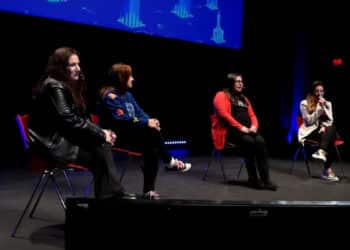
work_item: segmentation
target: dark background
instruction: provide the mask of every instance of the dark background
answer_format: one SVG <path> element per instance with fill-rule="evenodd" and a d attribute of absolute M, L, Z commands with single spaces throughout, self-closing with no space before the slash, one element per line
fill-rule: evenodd
<path fill-rule="evenodd" d="M 219 89 L 227 73 L 238 71 L 243 73 L 245 82 L 247 96 L 251 99 L 260 122 L 260 126 L 268 145 L 272 157 L 290 157 L 296 145 L 294 136 L 291 144 L 285 141 L 292 122 L 292 107 L 299 104 L 312 80 L 320 79 L 326 82 L 326 98 L 332 99 L 336 124 L 343 139 L 348 143 L 350 134 L 348 130 L 347 106 L 349 75 L 349 41 L 347 35 L 349 19 L 345 12 L 347 8 L 334 2 L 328 3 L 307 4 L 287 0 L 279 3 L 269 3 L 265 1 L 244 1 L 243 49 L 234 50 L 154 37 L 51 20 L 0 12 L 2 70 L 1 75 L 1 106 L 5 114 L 2 119 L 2 153 L 5 160 L 21 159 L 23 153 L 14 120 L 15 114 L 29 112 L 31 105 L 31 88 L 38 80 L 43 71 L 49 56 L 58 46 L 70 46 L 76 48 L 81 54 L 82 67 L 89 84 L 89 105 L 92 112 L 95 106 L 96 93 L 110 65 L 117 62 L 125 62 L 133 66 L 136 83 L 133 90 L 135 97 L 147 113 L 160 119 L 165 138 L 182 138 L 188 140 L 188 146 L 192 154 L 209 154 L 211 146 L 209 117 L 213 95 Z M 332 59 L 338 56 L 343 59 L 344 65 L 337 67 L 332 66 Z M 303 93 L 296 97 L 292 94 L 296 87 Z M 349 148 L 346 143 L 343 148 L 345 160 Z"/>

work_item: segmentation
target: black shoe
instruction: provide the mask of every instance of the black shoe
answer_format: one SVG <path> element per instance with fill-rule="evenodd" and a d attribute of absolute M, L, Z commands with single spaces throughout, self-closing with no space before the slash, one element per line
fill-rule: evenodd
<path fill-rule="evenodd" d="M 136 200 L 137 198 L 136 194 L 129 193 L 123 192 L 119 193 L 117 193 L 114 197 L 114 198 L 128 200 Z"/>
<path fill-rule="evenodd" d="M 263 189 L 274 191 L 277 191 L 278 187 L 276 184 L 270 181 L 267 181 L 269 182 L 263 183 Z"/>
<path fill-rule="evenodd" d="M 138 198 L 137 197 L 136 194 L 133 194 L 120 191 L 121 192 L 114 192 L 114 193 L 99 195 L 95 197 L 100 200 L 118 199 L 134 200 Z"/>
<path fill-rule="evenodd" d="M 248 182 L 248 186 L 255 189 L 263 189 L 264 187 L 263 183 L 259 180 L 253 180 L 249 179 Z"/>

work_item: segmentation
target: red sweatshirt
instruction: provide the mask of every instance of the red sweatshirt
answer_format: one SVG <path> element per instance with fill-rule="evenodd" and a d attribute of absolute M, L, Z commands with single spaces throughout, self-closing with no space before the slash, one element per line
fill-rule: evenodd
<path fill-rule="evenodd" d="M 215 96 L 213 101 L 214 109 L 215 110 L 213 115 L 211 115 L 211 129 L 213 144 L 216 149 L 221 150 L 224 148 L 226 141 L 226 137 L 228 129 L 228 125 L 234 127 L 239 130 L 244 126 L 236 120 L 232 115 L 231 108 L 231 104 L 230 97 L 223 91 L 219 91 Z M 248 114 L 250 118 L 251 122 L 251 126 L 258 128 L 258 121 L 251 104 L 249 100 L 245 96 L 245 100 L 248 106 Z"/>

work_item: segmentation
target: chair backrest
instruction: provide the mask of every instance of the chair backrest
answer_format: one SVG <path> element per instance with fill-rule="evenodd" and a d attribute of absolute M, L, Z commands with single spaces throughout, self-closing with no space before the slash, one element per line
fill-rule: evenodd
<path fill-rule="evenodd" d="M 297 118 L 297 125 L 299 129 L 304 122 L 303 118 L 301 117 L 303 116 L 298 115 Z"/>
<path fill-rule="evenodd" d="M 90 117 L 91 121 L 95 124 L 99 124 L 99 118 L 97 114 L 90 114 Z"/>
<path fill-rule="evenodd" d="M 215 137 L 214 133 L 214 129 L 212 128 L 213 124 L 213 123 L 218 122 L 217 118 L 216 118 L 215 114 L 211 114 L 209 117 L 211 125 L 211 138 L 213 146 L 215 150 L 220 151 L 224 149 L 237 149 L 240 147 L 237 144 L 231 141 L 226 141 L 223 149 L 217 149 L 214 141 L 214 137 Z"/>
<path fill-rule="evenodd" d="M 22 114 L 24 115 L 17 114 L 16 117 L 16 121 L 22 141 L 25 151 L 28 152 L 30 148 L 28 142 L 28 135 L 29 115 L 27 114 Z M 39 156 L 30 152 L 28 155 L 28 159 L 30 164 L 31 170 L 38 171 L 42 171 L 48 168 L 48 162 L 43 159 Z"/>
<path fill-rule="evenodd" d="M 28 142 L 28 130 L 29 116 L 28 114 L 22 115 L 17 114 L 16 117 L 16 121 L 21 137 L 24 148 L 26 151 L 29 147 Z"/>
<path fill-rule="evenodd" d="M 17 114 L 16 117 L 16 121 L 21 137 L 22 141 L 25 151 L 28 151 L 30 147 L 29 148 L 28 139 L 28 133 L 29 117 L 28 113 L 23 115 Z M 51 165 L 55 163 L 49 162 L 37 154 L 32 154 L 34 153 L 30 152 L 29 157 L 30 164 L 32 170 L 37 170 L 41 171 L 45 169 L 50 168 Z M 87 171 L 88 170 L 86 167 L 71 163 L 65 165 L 66 168 L 70 168 L 79 170 L 83 170 Z"/>

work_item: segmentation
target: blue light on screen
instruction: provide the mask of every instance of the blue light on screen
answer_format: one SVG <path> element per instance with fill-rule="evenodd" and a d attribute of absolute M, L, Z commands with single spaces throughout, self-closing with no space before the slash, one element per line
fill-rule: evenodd
<path fill-rule="evenodd" d="M 67 21 L 139 33 L 193 42 L 236 49 L 241 49 L 241 44 L 243 13 L 243 0 L 102 0 L 13 0 L 0 2 L 0 10 L 23 14 Z"/>

